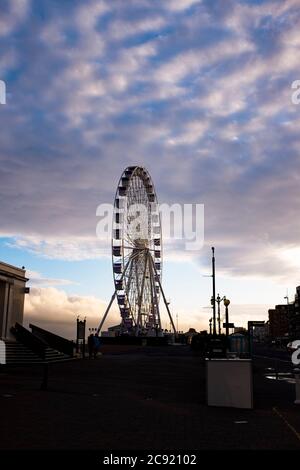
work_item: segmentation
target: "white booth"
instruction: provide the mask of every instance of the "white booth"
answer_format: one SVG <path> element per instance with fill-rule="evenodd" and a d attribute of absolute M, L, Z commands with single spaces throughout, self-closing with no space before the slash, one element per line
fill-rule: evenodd
<path fill-rule="evenodd" d="M 252 370 L 252 359 L 206 359 L 206 372 L 207 394 L 207 402 L 209 406 L 231 407 L 253 409 L 253 393 Z"/>

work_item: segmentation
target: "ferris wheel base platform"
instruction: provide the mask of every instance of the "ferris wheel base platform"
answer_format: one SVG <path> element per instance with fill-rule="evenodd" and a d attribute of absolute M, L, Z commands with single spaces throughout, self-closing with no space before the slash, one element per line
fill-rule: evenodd
<path fill-rule="evenodd" d="M 112 345 L 114 344 L 119 345 L 127 345 L 148 346 L 167 346 L 169 343 L 169 339 L 167 336 L 163 337 L 146 337 L 138 336 L 140 337 L 133 336 L 129 336 L 123 335 L 125 336 L 119 336 L 111 337 L 101 336 L 100 340 L 103 345 L 107 344 Z"/>

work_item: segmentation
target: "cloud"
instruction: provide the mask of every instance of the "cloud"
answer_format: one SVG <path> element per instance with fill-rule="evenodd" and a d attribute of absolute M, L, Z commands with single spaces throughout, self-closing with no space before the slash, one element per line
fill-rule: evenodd
<path fill-rule="evenodd" d="M 2 9 L 0 21 L 0 36 L 6 36 L 12 33 L 16 28 L 20 26 L 20 23 L 26 19 L 29 9 L 30 4 L 30 0 L 10 0 L 8 1 L 4 0 L 3 4 L 1 5 Z"/>
<path fill-rule="evenodd" d="M 86 326 L 88 332 L 88 328 L 97 328 L 107 306 L 106 302 L 91 296 L 68 295 L 65 291 L 52 287 L 39 287 L 41 288 L 32 287 L 28 296 L 26 296 L 25 309 L 25 325 L 27 326 L 32 323 L 69 339 L 75 339 L 76 335 L 76 320 L 79 314 L 82 320 L 85 316 L 87 322 Z M 120 323 L 120 317 L 116 308 L 112 308 L 112 310 L 107 318 L 104 328 Z"/>
<path fill-rule="evenodd" d="M 0 165 L 1 235 L 10 234 L 10 245 L 45 257 L 74 260 L 110 256 L 110 247 L 95 237 L 97 218 L 95 214 L 99 203 L 112 203 L 119 176 L 126 165 L 137 164 L 146 166 L 153 177 L 160 202 L 203 203 L 205 207 L 205 245 L 218 244 L 220 270 L 230 276 L 296 276 L 296 271 L 285 251 L 298 249 L 300 228 L 298 218 L 299 183 L 296 169 L 299 165 L 299 107 L 291 105 L 291 82 L 298 78 L 299 58 L 298 36 L 300 16 L 297 2 L 237 2 L 155 1 L 77 2 L 41 2 L 45 12 L 44 19 L 28 2 L 15 0 L 7 4 L 1 24 L 3 39 L 0 62 L 1 78 L 6 80 L 9 93 L 6 106 L 1 107 Z M 169 244 L 166 255 L 187 259 L 180 243 Z M 203 263 L 208 251 L 203 250 L 194 257 L 194 263 Z"/>
<path fill-rule="evenodd" d="M 93 0 L 88 3 L 80 6 L 75 10 L 75 23 L 80 30 L 89 31 L 95 28 L 98 20 L 102 16 L 109 12 L 111 8 L 110 9 L 109 3 L 101 0 Z"/>
<path fill-rule="evenodd" d="M 6 244 L 11 248 L 15 248 L 28 251 L 33 254 L 50 259 L 59 259 L 67 261 L 75 261 L 93 259 L 109 256 L 110 238 L 100 240 L 92 237 L 85 237 L 73 239 L 72 237 L 65 238 L 55 237 L 47 237 L 47 240 L 41 237 L 35 236 L 19 236 L 12 239 Z M 36 281 L 39 279 L 36 275 Z"/>
<path fill-rule="evenodd" d="M 129 36 L 135 36 L 140 33 L 144 33 L 150 31 L 157 31 L 166 25 L 166 21 L 162 17 L 158 16 L 159 17 L 147 18 L 135 21 L 133 20 L 124 21 L 121 20 L 113 22 L 108 32 L 109 36 L 113 39 L 121 39 L 125 38 Z"/>
<path fill-rule="evenodd" d="M 172 83 L 177 82 L 184 79 L 187 75 L 196 73 L 200 74 L 202 69 L 215 64 L 222 61 L 229 60 L 232 56 L 236 57 L 246 52 L 253 51 L 254 47 L 252 43 L 242 40 L 237 43 L 233 38 L 221 43 L 218 43 L 202 49 L 189 50 L 177 55 L 168 62 L 163 64 L 156 72 L 155 79 L 159 81 L 164 81 Z"/>
<path fill-rule="evenodd" d="M 167 9 L 171 11 L 178 12 L 185 10 L 195 5 L 199 5 L 200 4 L 202 0 L 168 0 L 165 3 L 164 7 Z"/>
<path fill-rule="evenodd" d="M 32 287 L 41 287 L 60 286 L 74 284 L 74 282 L 66 279 L 45 278 L 41 273 L 29 270 L 26 270 L 26 275 L 29 279 L 29 286 Z"/>
<path fill-rule="evenodd" d="M 69 295 L 63 290 L 52 287 L 32 287 L 29 295 L 26 296 L 24 325 L 28 327 L 30 323 L 50 331 L 61 336 L 74 340 L 76 335 L 76 320 L 79 315 L 81 319 L 86 318 L 86 322 L 87 333 L 89 328 L 97 328 L 107 307 L 107 303 L 97 298 L 90 296 Z M 249 318 L 257 320 L 268 320 L 267 312 L 271 305 L 250 305 L 246 304 L 234 305 L 230 305 L 230 319 L 237 326 L 247 326 L 247 322 Z M 208 320 L 209 316 L 207 310 L 202 309 L 202 311 L 198 309 L 190 310 L 188 318 L 184 310 L 178 310 L 178 329 L 181 331 L 186 331 L 191 327 L 196 328 L 198 331 L 208 329 Z M 104 329 L 120 323 L 120 317 L 117 306 L 114 304 L 111 310 L 104 325 Z M 162 308 L 162 327 L 169 329 L 169 322 Z"/>

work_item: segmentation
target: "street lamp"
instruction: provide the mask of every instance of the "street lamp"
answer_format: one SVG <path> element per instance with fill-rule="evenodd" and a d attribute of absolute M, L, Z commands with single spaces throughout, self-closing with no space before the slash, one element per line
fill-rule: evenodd
<path fill-rule="evenodd" d="M 287 303 L 287 311 L 288 323 L 289 327 L 288 328 L 288 334 L 290 339 L 291 335 L 291 321 L 290 306 L 288 292 L 287 290 L 287 295 L 283 298 L 286 299 Z"/>
<path fill-rule="evenodd" d="M 224 296 L 223 300 L 225 307 L 225 321 L 226 333 L 226 337 L 230 336 L 229 335 L 229 320 L 228 307 L 231 301 Z"/>
<path fill-rule="evenodd" d="M 212 281 L 213 293 L 211 303 L 212 301 L 213 315 L 213 334 L 216 335 L 216 307 L 215 303 L 216 299 L 215 292 L 215 248 L 213 247 L 211 248 L 212 252 Z"/>
<path fill-rule="evenodd" d="M 226 299 L 226 298 L 224 295 L 221 299 L 219 294 L 218 293 L 216 300 L 216 301 L 218 305 L 218 313 L 217 311 L 218 318 L 217 316 L 218 320 L 218 333 L 220 336 L 221 332 L 221 325 L 220 308 L 220 303 Z"/>

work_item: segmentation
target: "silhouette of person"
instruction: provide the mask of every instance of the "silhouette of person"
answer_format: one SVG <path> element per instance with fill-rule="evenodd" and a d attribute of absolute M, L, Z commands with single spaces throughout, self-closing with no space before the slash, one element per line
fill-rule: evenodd
<path fill-rule="evenodd" d="M 94 348 L 94 335 L 92 332 L 88 337 L 88 344 L 89 358 L 91 359 L 93 354 Z"/>
<path fill-rule="evenodd" d="M 94 357 L 96 360 L 97 354 L 99 352 L 100 346 L 100 341 L 98 333 L 97 332 L 93 338 L 94 344 Z"/>

